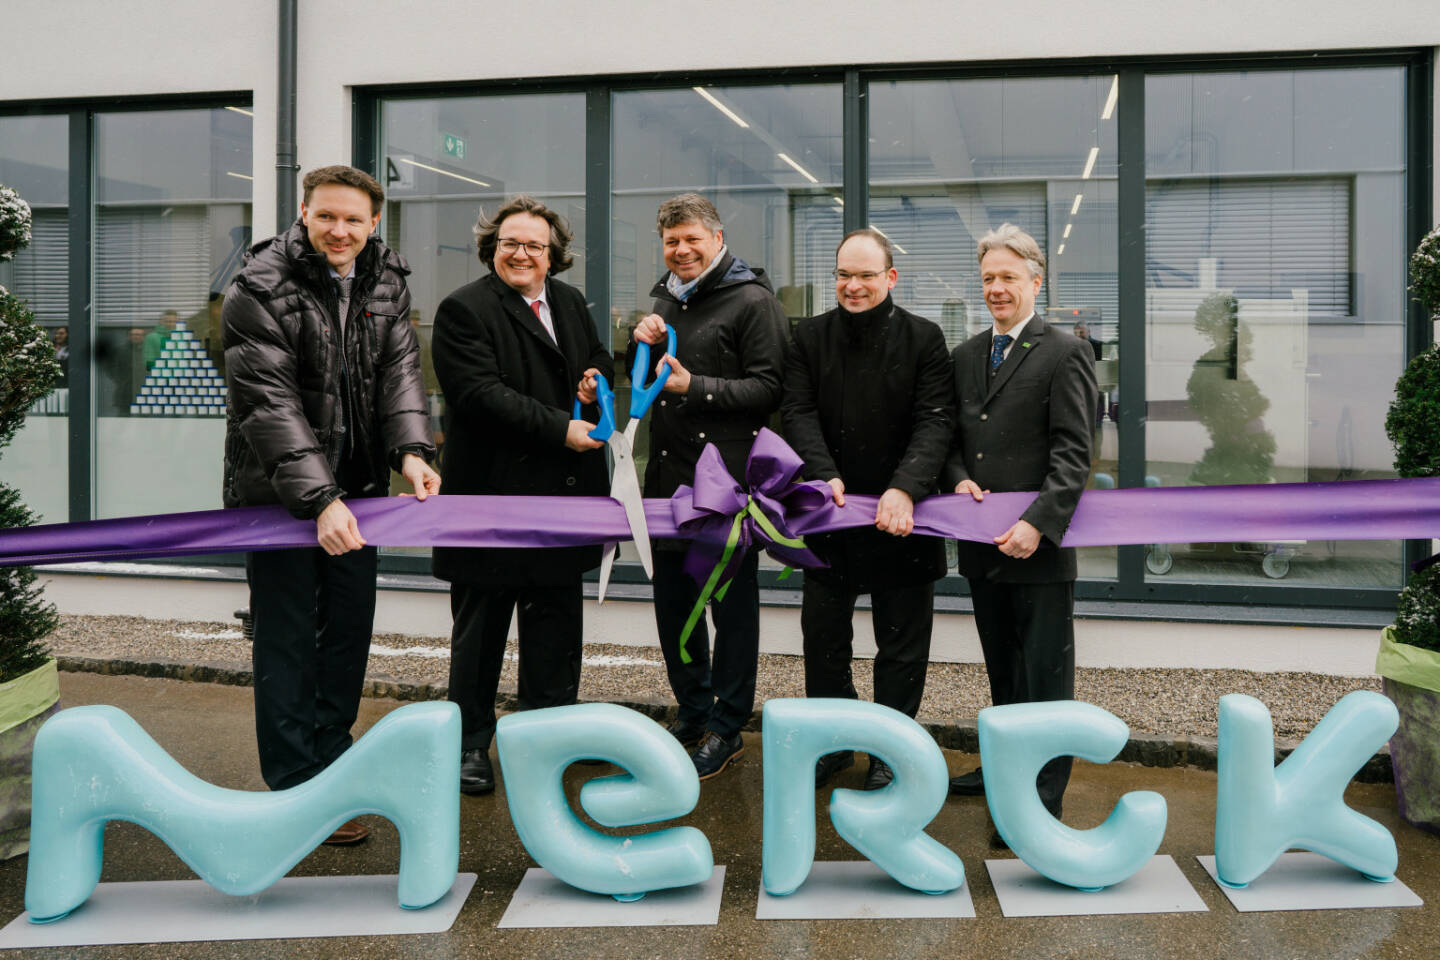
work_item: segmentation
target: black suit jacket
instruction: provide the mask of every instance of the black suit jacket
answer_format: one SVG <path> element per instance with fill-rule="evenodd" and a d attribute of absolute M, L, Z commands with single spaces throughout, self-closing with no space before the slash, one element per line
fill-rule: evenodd
<path fill-rule="evenodd" d="M 1089 477 L 1094 413 L 1099 399 L 1091 345 L 1051 327 L 1037 311 L 992 379 L 988 375 L 992 333 L 988 328 L 958 346 L 952 355 L 959 415 L 954 443 L 942 477 L 945 491 L 967 478 L 993 492 L 1038 491 L 1036 501 L 1019 517 L 1036 527 L 1043 536 L 1039 550 L 1024 560 L 1004 556 L 995 545 L 960 541 L 958 570 L 962 575 L 1004 582 L 1058 582 L 1076 579 L 1075 550 L 1058 547 Z"/>
<path fill-rule="evenodd" d="M 547 279 L 547 297 L 558 340 L 552 340 L 520 294 L 491 273 L 456 290 L 437 309 L 432 342 L 433 367 L 446 401 L 446 441 L 440 466 L 446 494 L 608 495 L 609 487 L 604 449 L 577 453 L 564 445 L 577 385 L 585 369 L 596 366 L 613 385 L 613 360 L 600 341 L 582 293 L 555 278 Z M 599 563 L 599 547 L 551 549 L 476 549 L 436 547 L 433 552 L 433 571 L 438 578 L 520 586 L 562 581 Z M 586 410 L 586 419 L 597 420 L 593 405 Z"/>
<path fill-rule="evenodd" d="M 781 410 L 786 439 L 804 460 L 807 479 L 842 479 L 847 493 L 877 495 L 892 487 L 901 489 L 917 501 L 933 493 L 954 431 L 954 404 L 950 357 L 937 324 L 897 307 L 888 298 L 881 307 L 855 316 L 840 308 L 800 321 L 788 352 Z M 833 579 L 855 592 L 937 580 L 945 573 L 943 540 L 924 536 L 895 537 L 872 527 L 806 537 L 808 544 L 831 566 L 805 575 Z"/>

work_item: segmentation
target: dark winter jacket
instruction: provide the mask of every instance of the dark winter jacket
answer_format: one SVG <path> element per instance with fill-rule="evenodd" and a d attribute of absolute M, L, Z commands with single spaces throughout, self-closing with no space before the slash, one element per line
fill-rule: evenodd
<path fill-rule="evenodd" d="M 649 448 L 643 488 L 647 497 L 670 497 L 679 485 L 692 483 L 699 454 L 707 443 L 715 443 L 732 477 L 743 481 L 745 461 L 756 436 L 780 403 L 787 318 L 763 271 L 727 253 L 683 304 L 668 291 L 664 277 L 653 287 L 654 311 L 676 330 L 678 359 L 692 375 L 689 390 L 684 396 L 662 392 L 649 411 Z M 632 369 L 636 346 L 632 335 L 625 368 Z M 659 353 L 652 351 L 652 359 L 658 362 Z"/>
<path fill-rule="evenodd" d="M 315 518 L 333 499 L 362 492 L 367 483 L 376 494 L 388 490 L 388 469 L 398 469 L 403 454 L 414 453 L 428 460 L 435 457 L 419 364 L 419 344 L 409 320 L 408 264 L 373 235 L 357 260 L 343 345 L 337 324 L 338 290 L 325 258 L 310 245 L 305 226 L 299 220 L 285 233 L 254 245 L 227 295 L 222 316 L 222 338 L 227 366 L 228 402 L 223 498 L 225 507 L 280 503 L 299 519 Z M 357 474 L 343 491 L 335 478 L 342 460 Z"/>
<path fill-rule="evenodd" d="M 950 359 L 941 330 L 935 323 L 897 307 L 889 297 L 879 306 L 855 315 L 838 307 L 798 323 L 787 357 L 782 415 L 786 439 L 805 461 L 806 479 L 843 481 L 846 494 L 882 495 L 888 488 L 898 488 L 917 501 L 933 493 L 954 432 L 954 399 Z M 805 574 L 835 580 L 854 592 L 933 581 L 946 573 L 943 540 L 915 535 L 900 538 L 871 527 L 805 538 L 831 568 Z"/>
<path fill-rule="evenodd" d="M 582 292 L 551 277 L 547 282 L 547 298 L 557 339 L 553 341 L 520 294 L 491 273 L 454 291 L 437 308 L 432 345 L 433 365 L 446 401 L 446 440 L 441 468 L 447 494 L 555 496 L 606 496 L 610 490 L 604 449 L 576 452 L 564 445 L 577 387 L 586 368 L 597 367 L 613 385 L 613 361 L 602 345 Z M 514 586 L 561 584 L 599 563 L 600 547 L 529 549 L 436 548 L 433 552 L 433 571 L 440 579 Z M 595 406 L 582 411 L 591 422 L 598 420 Z"/>

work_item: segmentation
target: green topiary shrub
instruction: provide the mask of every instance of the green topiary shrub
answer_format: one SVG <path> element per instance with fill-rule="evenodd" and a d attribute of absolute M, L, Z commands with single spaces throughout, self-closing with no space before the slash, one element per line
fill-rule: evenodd
<path fill-rule="evenodd" d="M 1411 284 L 1409 288 L 1415 299 L 1421 303 L 1429 316 L 1434 317 L 1440 313 L 1440 226 L 1436 227 L 1421 242 L 1412 256 L 1410 263 Z"/>
<path fill-rule="evenodd" d="M 52 345 L 25 302 L 0 287 L 0 455 L 16 435 L 31 405 L 50 391 L 61 373 Z M 49 656 L 43 639 L 57 626 L 56 608 L 44 601 L 31 568 L 0 568 L 0 684 L 40 667 Z M 0 263 L 10 259 L 17 250 L 29 243 L 31 232 L 30 208 L 12 191 L 0 185 Z M 13 488 L 0 483 L 0 529 L 31 524 L 35 519 Z"/>
<path fill-rule="evenodd" d="M 1408 478 L 1440 476 L 1440 346 L 1434 346 L 1414 358 L 1396 383 L 1395 396 L 1386 415 L 1385 429 L 1395 451 L 1395 468 L 1399 476 Z M 1413 575 L 1399 596 L 1395 626 L 1395 641 L 1440 652 L 1440 564 L 1433 564 Z M 1435 229 L 1421 243 L 1410 261 L 1411 291 L 1432 317 L 1440 312 L 1440 228 Z"/>

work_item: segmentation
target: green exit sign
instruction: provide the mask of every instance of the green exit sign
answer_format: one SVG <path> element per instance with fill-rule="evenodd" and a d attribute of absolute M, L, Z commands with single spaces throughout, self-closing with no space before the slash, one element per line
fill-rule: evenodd
<path fill-rule="evenodd" d="M 462 160 L 466 157 L 466 143 L 464 139 L 450 134 L 443 135 L 442 145 L 444 154 Z"/>

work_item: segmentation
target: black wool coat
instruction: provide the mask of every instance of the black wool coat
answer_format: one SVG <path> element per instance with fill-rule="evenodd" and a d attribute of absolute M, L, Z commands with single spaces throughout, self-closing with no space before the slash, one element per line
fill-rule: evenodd
<path fill-rule="evenodd" d="M 1074 581 L 1078 572 L 1074 549 L 1059 546 L 1090 475 L 1093 425 L 1099 396 L 1091 345 L 1051 326 L 1037 311 L 992 379 L 987 376 L 993 331 L 986 329 L 959 345 L 952 354 L 959 413 L 954 443 L 942 477 L 945 491 L 966 478 L 993 492 L 1037 491 L 1039 496 L 1020 516 L 1043 534 L 1040 546 L 1030 558 L 1008 558 L 993 544 L 958 541 L 958 572 L 968 577 L 982 577 L 999 582 L 1025 583 Z"/>
<path fill-rule="evenodd" d="M 491 273 L 454 291 L 437 308 L 432 343 L 433 366 L 446 402 L 446 438 L 440 468 L 446 494 L 558 496 L 608 496 L 609 484 L 604 449 L 575 453 L 564 444 L 578 383 L 587 368 L 596 367 L 613 383 L 613 361 L 601 344 L 582 293 L 552 277 L 547 280 L 547 297 L 558 341 L 553 341 L 520 294 Z M 517 586 L 562 583 L 599 563 L 600 547 L 556 548 L 435 548 L 432 569 L 439 579 Z M 595 423 L 598 413 L 593 405 L 585 408 L 584 417 Z"/>
<path fill-rule="evenodd" d="M 786 439 L 805 461 L 805 478 L 819 480 L 842 479 L 846 494 L 879 494 L 896 487 L 918 501 L 934 492 L 953 435 L 955 414 L 950 357 L 938 325 L 896 306 L 889 297 L 879 307 L 853 315 L 839 307 L 799 322 L 787 356 L 782 418 Z M 834 579 L 855 592 L 934 581 L 945 574 L 943 539 L 921 536 L 897 537 L 871 527 L 805 538 L 830 569 L 806 572 L 806 576 Z"/>
<path fill-rule="evenodd" d="M 311 519 L 344 493 L 334 478 L 348 440 L 363 455 L 355 459 L 369 469 L 367 480 L 382 494 L 389 487 L 388 469 L 397 469 L 406 452 L 431 460 L 435 455 L 420 368 L 420 348 L 409 318 L 410 298 L 405 279 L 410 270 L 403 258 L 372 235 L 356 261 L 349 311 L 344 330 L 336 322 L 339 292 L 324 256 L 314 250 L 299 219 L 286 232 L 253 245 L 225 299 L 222 316 L 222 342 L 226 358 L 228 395 L 223 491 L 225 507 L 282 503 L 296 518 Z"/>

